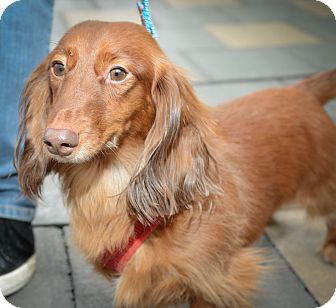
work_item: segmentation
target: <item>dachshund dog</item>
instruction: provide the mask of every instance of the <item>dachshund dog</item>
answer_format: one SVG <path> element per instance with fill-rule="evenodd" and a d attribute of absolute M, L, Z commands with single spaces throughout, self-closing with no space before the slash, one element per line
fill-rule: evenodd
<path fill-rule="evenodd" d="M 259 238 L 275 210 L 284 204 L 295 201 L 305 207 L 311 216 L 326 216 L 328 228 L 326 240 L 322 247 L 322 255 L 327 262 L 336 264 L 336 127 L 321 106 L 336 95 L 336 71 L 323 72 L 284 88 L 264 90 L 210 109 L 199 101 L 187 79 L 167 58 L 151 35 L 142 26 L 125 22 L 116 23 L 88 21 L 75 26 L 68 31 L 55 48 L 31 75 L 24 90 L 20 109 L 21 117 L 16 155 L 16 164 L 23 193 L 33 199 L 39 196 L 44 178 L 51 172 L 59 175 L 70 212 L 73 237 L 76 244 L 97 270 L 115 284 L 115 307 L 161 307 L 188 301 L 192 307 L 251 307 L 251 295 L 256 293 L 259 275 L 264 266 L 263 252 L 252 244 Z"/>

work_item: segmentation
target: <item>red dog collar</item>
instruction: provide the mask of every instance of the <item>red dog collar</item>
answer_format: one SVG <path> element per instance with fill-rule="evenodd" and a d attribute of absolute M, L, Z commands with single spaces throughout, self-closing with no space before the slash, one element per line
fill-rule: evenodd
<path fill-rule="evenodd" d="M 115 252 L 106 251 L 103 256 L 101 261 L 104 268 L 112 272 L 117 273 L 121 273 L 124 268 L 129 260 L 135 253 L 145 240 L 149 237 L 162 221 L 161 219 L 157 219 L 157 221 L 152 224 L 148 226 L 144 226 L 139 221 L 135 222 L 134 229 L 134 235 L 130 237 L 128 244 L 124 249 L 115 251 Z"/>

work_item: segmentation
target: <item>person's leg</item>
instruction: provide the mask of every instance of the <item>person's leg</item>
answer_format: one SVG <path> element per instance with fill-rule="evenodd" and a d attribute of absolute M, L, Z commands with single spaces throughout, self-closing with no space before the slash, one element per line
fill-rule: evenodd
<path fill-rule="evenodd" d="M 14 3 L 6 9 L 1 18 L 0 23 L 0 119 L 1 126 L 0 133 L 0 287 L 5 294 L 12 293 L 22 286 L 33 272 L 34 264 L 34 245 L 31 224 L 35 210 L 31 201 L 21 196 L 16 172 L 13 166 L 13 155 L 18 125 L 18 106 L 22 89 L 27 78 L 34 68 L 48 53 L 52 16 L 53 0 L 22 0 Z M 16 282 L 18 276 L 20 281 Z M 20 267 L 21 271 L 17 272 Z"/>

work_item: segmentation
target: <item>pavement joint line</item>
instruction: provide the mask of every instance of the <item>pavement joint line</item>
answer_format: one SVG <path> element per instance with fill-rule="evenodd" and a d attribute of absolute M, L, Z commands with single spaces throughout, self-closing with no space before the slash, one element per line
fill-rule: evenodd
<path fill-rule="evenodd" d="M 66 236 L 64 228 L 61 228 L 61 233 L 64 244 L 65 251 L 66 255 L 66 262 L 68 269 L 68 275 L 70 283 L 71 289 L 71 293 L 72 297 L 73 305 L 74 308 L 77 308 L 76 294 L 74 278 L 73 276 L 72 269 L 71 261 L 70 256 L 69 246 L 67 242 Z"/>
<path fill-rule="evenodd" d="M 273 242 L 271 238 L 267 233 L 268 232 L 264 232 L 264 234 L 266 238 L 269 242 L 270 244 L 275 250 L 283 260 L 286 265 L 288 268 L 299 281 L 301 285 L 304 289 L 313 299 L 318 308 L 323 303 L 319 303 L 318 301 L 312 293 L 308 288 L 305 283 L 297 273 L 289 262 L 284 255 L 279 249 L 274 242 Z"/>
<path fill-rule="evenodd" d="M 36 228 L 56 228 L 61 229 L 65 227 L 67 227 L 71 224 L 67 223 L 44 223 L 46 224 L 41 223 L 35 224 L 33 222 L 33 227 Z"/>
<path fill-rule="evenodd" d="M 245 78 L 235 78 L 231 79 L 227 78 L 221 79 L 211 79 L 199 81 L 194 81 L 193 84 L 195 86 L 205 86 L 223 84 L 245 83 L 261 82 L 270 81 L 281 81 L 281 82 L 292 79 L 302 79 L 306 77 L 310 76 L 314 73 L 310 74 L 294 74 L 282 76 L 257 77 Z"/>

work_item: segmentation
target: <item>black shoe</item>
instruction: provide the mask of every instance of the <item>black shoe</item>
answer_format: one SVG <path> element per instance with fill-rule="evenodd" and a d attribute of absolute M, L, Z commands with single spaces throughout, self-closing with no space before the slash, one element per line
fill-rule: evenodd
<path fill-rule="evenodd" d="M 35 271 L 36 260 L 35 255 L 34 239 L 32 227 L 30 223 L 7 219 L 0 218 L 0 288 L 3 295 L 6 296 L 15 292 L 22 288 L 30 279 Z"/>

